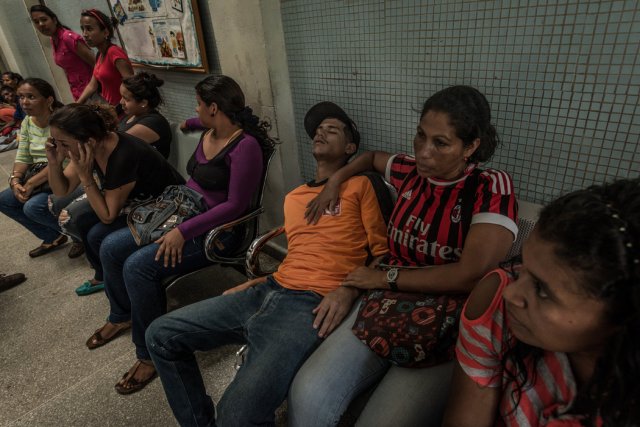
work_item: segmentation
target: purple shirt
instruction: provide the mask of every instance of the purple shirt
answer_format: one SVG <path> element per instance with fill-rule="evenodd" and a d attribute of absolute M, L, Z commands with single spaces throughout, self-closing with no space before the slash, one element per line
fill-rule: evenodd
<path fill-rule="evenodd" d="M 84 39 L 76 33 L 70 30 L 63 28 L 59 28 L 51 39 L 52 46 L 54 53 L 53 55 L 55 63 L 63 69 L 67 77 L 74 100 L 78 99 L 90 81 L 92 76 L 92 67 L 81 59 L 77 54 L 77 43 L 85 43 Z"/>
<path fill-rule="evenodd" d="M 205 233 L 217 226 L 224 224 L 241 216 L 249 209 L 252 196 L 258 188 L 263 172 L 263 155 L 261 147 L 254 137 L 245 133 L 243 139 L 238 142 L 234 148 L 227 152 L 225 160 L 230 170 L 229 186 L 227 191 L 212 191 L 203 189 L 192 177 L 187 182 L 187 186 L 203 195 L 208 209 L 207 211 L 188 220 L 178 226 L 185 240 L 192 239 Z M 196 160 L 200 165 L 208 162 L 204 154 L 202 145 L 204 138 L 202 138 L 196 149 Z"/>

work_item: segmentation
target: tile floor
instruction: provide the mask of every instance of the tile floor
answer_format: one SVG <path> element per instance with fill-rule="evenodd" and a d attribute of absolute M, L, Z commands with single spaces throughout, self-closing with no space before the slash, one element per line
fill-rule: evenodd
<path fill-rule="evenodd" d="M 92 272 L 84 258 L 68 259 L 69 245 L 39 258 L 30 259 L 26 253 L 40 243 L 34 236 L 4 215 L 0 215 L 0 244 L 3 254 L 0 260 L 0 273 L 24 272 L 28 278 L 26 282 L 0 294 L 0 426 L 176 426 L 175 421 L 168 406 L 159 380 L 155 381 L 142 391 L 130 396 L 121 396 L 114 391 L 113 386 L 121 376 L 135 361 L 130 335 L 126 334 L 101 348 L 89 352 L 83 343 L 102 324 L 108 312 L 108 302 L 103 292 L 79 298 L 74 292 L 74 288 L 90 277 Z M 235 347 L 227 347 L 198 356 L 210 395 L 217 401 L 234 375 Z M 176 306 L 214 294 L 213 283 L 236 284 L 245 278 L 230 268 L 214 267 L 199 280 L 170 292 L 170 305 Z M 5 189 L 16 152 L 0 153 L 0 191 Z"/>

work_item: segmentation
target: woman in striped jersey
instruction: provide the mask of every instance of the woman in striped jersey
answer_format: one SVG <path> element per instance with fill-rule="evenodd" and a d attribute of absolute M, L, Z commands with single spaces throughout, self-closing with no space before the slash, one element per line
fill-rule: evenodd
<path fill-rule="evenodd" d="M 457 365 L 445 425 L 459 427 L 520 426 L 572 427 L 585 426 L 628 427 L 640 424 L 640 362 L 640 215 L 640 179 L 621 181 L 574 192 L 557 199 L 544 208 L 532 234 L 524 246 L 522 264 L 505 270 L 497 270 L 485 277 L 472 292 L 463 313 L 457 347 Z"/>
<path fill-rule="evenodd" d="M 491 158 L 498 143 L 497 133 L 491 123 L 491 109 L 483 94 L 470 86 L 453 86 L 434 94 L 424 103 L 413 142 L 414 156 L 376 152 L 365 153 L 333 175 L 325 186 L 325 190 L 308 208 L 307 219 L 313 221 L 336 200 L 336 190 L 346 178 L 364 170 L 375 170 L 384 175 L 399 194 L 387 230 L 390 255 L 385 261 L 390 267 L 387 271 L 364 267 L 354 270 L 342 285 L 364 289 L 387 289 L 434 294 L 469 292 L 480 279 L 504 260 L 517 233 L 516 218 L 516 200 L 511 179 L 507 173 L 491 169 L 480 170 L 478 164 Z M 375 390 L 359 418 L 358 425 L 439 426 L 446 399 L 453 365 L 452 361 L 431 368 L 411 369 L 395 366 L 360 342 L 351 331 L 358 307 L 357 303 L 351 314 L 313 354 L 298 373 L 290 392 L 290 421 L 293 426 L 335 426 L 353 398 L 374 385 Z"/>

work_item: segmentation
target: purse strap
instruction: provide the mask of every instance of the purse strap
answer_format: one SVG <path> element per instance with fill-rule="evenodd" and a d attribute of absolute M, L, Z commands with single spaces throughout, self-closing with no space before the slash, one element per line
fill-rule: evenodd
<path fill-rule="evenodd" d="M 476 198 L 475 196 L 479 181 L 479 176 L 481 172 L 478 168 L 474 168 L 472 172 L 467 177 L 461 192 L 462 204 L 461 220 L 462 226 L 462 232 L 463 242 L 465 241 L 471 224 L 472 216 Z"/>

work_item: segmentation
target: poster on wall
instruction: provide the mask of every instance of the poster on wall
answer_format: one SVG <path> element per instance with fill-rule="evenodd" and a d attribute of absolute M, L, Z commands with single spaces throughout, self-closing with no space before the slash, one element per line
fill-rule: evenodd
<path fill-rule="evenodd" d="M 197 5 L 197 0 L 107 0 L 113 16 L 119 21 L 118 32 L 124 48 L 134 64 L 198 72 L 208 72 L 204 43 Z"/>

